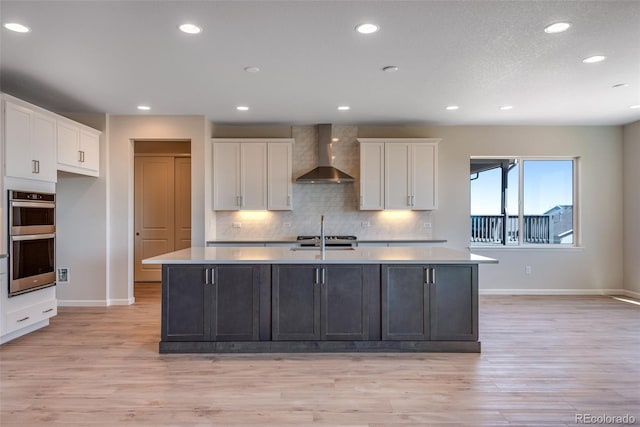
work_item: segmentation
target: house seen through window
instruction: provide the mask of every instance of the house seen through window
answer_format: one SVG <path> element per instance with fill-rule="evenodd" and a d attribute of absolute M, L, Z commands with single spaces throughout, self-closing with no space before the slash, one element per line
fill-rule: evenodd
<path fill-rule="evenodd" d="M 575 193 L 575 167 L 576 159 L 479 158 L 471 158 L 470 163 L 471 227 L 471 244 L 476 245 L 502 245 L 506 246 L 527 245 L 567 245 L 572 246 L 575 242 L 575 223 L 574 219 Z"/>

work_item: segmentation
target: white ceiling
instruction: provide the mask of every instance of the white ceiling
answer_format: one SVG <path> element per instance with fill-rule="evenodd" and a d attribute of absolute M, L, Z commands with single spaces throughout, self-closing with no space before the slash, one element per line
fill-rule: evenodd
<path fill-rule="evenodd" d="M 640 1 L 0 1 L 2 24 L 15 21 L 25 24 L 33 30 L 25 35 L 0 29 L 2 90 L 57 111 L 107 112 L 111 114 L 205 114 L 214 123 L 431 123 L 461 126 L 462 124 L 620 125 L 640 119 L 640 109 L 630 109 L 629 105 L 640 104 Z M 569 21 L 573 26 L 565 34 L 544 34 L 543 27 L 557 21 Z M 381 28 L 378 33 L 366 36 L 353 31 L 359 22 L 376 22 Z M 176 26 L 188 21 L 203 27 L 202 34 L 191 36 L 181 33 Z M 607 55 L 606 61 L 591 65 L 583 64 L 581 59 L 596 54 Z M 391 74 L 380 70 L 387 65 L 398 65 L 399 71 Z M 135 108 L 141 103 L 153 107 L 149 113 L 142 113 Z M 253 74 L 242 70 L 247 66 L 257 66 L 261 71 Z M 515 106 L 511 111 L 500 111 L 499 106 L 508 104 Z M 249 111 L 237 112 L 235 106 L 247 104 Z M 447 105 L 460 105 L 457 111 L 444 110 Z M 345 113 L 337 110 L 338 105 L 350 105 Z M 630 86 L 612 89 L 613 84 L 626 83 Z"/>

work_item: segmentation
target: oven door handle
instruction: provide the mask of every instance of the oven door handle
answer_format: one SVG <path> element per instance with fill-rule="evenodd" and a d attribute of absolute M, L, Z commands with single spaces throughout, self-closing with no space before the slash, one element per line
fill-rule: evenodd
<path fill-rule="evenodd" d="M 49 233 L 47 234 L 26 235 L 12 236 L 11 235 L 11 240 L 14 241 L 20 241 L 37 240 L 41 240 L 55 238 L 55 233 Z"/>
<path fill-rule="evenodd" d="M 11 201 L 10 205 L 13 207 L 39 208 L 51 208 L 51 209 L 55 208 L 55 203 L 43 202 L 18 201 Z"/>

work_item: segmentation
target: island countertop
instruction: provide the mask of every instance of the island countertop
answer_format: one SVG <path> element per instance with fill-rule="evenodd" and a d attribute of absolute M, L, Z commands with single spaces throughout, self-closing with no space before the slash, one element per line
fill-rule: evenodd
<path fill-rule="evenodd" d="M 497 263 L 497 260 L 463 251 L 440 247 L 359 247 L 344 249 L 326 249 L 323 257 L 319 248 L 257 247 L 193 247 L 161 255 L 143 260 L 143 264 L 204 264 L 213 263 L 236 264 L 432 264 L 478 264 Z"/>

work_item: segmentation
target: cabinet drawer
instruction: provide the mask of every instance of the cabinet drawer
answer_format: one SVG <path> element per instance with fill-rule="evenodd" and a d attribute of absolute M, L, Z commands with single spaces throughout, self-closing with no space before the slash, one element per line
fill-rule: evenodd
<path fill-rule="evenodd" d="M 18 330 L 54 316 L 57 314 L 57 305 L 56 300 L 49 300 L 26 307 L 22 309 L 7 313 L 7 328 L 6 333 L 9 333 Z"/>

